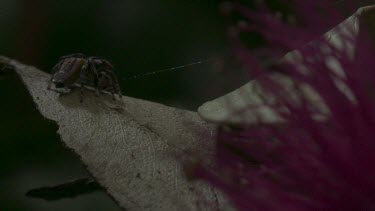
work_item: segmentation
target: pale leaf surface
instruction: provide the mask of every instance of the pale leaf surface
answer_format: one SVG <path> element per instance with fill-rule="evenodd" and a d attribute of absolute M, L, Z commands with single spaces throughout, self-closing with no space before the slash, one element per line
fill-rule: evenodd
<path fill-rule="evenodd" d="M 201 120 L 196 112 L 182 110 L 143 100 L 126 97 L 114 102 L 109 95 L 103 94 L 97 98 L 91 90 L 84 90 L 84 102 L 80 103 L 78 89 L 70 94 L 62 96 L 51 90 L 47 90 L 47 83 L 51 76 L 33 67 L 24 65 L 16 61 L 2 57 L 1 62 L 5 61 L 14 67 L 29 91 L 38 109 L 44 117 L 57 123 L 59 127 L 58 131 L 64 144 L 78 154 L 93 176 L 120 205 L 127 210 L 198 210 L 204 208 L 204 204 L 208 201 L 211 207 L 223 208 L 223 199 L 214 189 L 203 183 L 195 181 L 187 181 L 177 157 L 184 152 L 194 152 L 197 156 L 204 155 L 207 159 L 213 152 L 215 127 Z"/>

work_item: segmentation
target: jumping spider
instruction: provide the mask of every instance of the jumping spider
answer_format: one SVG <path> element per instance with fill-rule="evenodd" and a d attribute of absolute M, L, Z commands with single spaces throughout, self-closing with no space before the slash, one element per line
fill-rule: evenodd
<path fill-rule="evenodd" d="M 56 92 L 64 94 L 70 93 L 73 88 L 75 87 L 75 83 L 78 83 L 81 89 L 81 103 L 83 99 L 83 87 L 88 86 L 95 88 L 96 94 L 98 97 L 100 92 L 105 91 L 109 91 L 112 95 L 113 99 L 115 99 L 115 93 L 119 95 L 120 99 L 122 95 L 119 84 L 116 76 L 113 71 L 113 67 L 111 63 L 104 59 L 96 57 L 87 57 L 83 54 L 78 53 L 70 55 L 64 56 L 60 58 L 58 63 L 54 66 L 51 73 L 52 75 L 47 88 L 51 90 L 51 85 L 54 84 Z"/>

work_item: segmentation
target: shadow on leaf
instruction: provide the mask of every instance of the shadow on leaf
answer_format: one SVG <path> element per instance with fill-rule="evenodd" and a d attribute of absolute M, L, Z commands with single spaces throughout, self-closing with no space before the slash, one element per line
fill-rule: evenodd
<path fill-rule="evenodd" d="M 44 187 L 33 189 L 27 192 L 25 196 L 32 198 L 38 198 L 43 199 L 49 201 L 53 201 L 62 199 L 67 198 L 73 198 L 78 196 L 84 194 L 92 193 L 98 191 L 103 191 L 103 189 L 95 180 L 88 178 L 82 178 L 84 179 L 79 179 L 74 181 L 51 187 Z"/>

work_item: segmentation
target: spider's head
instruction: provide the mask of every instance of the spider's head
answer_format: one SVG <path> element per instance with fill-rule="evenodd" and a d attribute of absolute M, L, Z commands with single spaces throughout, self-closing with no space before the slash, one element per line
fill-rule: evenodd
<path fill-rule="evenodd" d="M 70 93 L 71 89 L 68 88 L 66 84 L 65 84 L 63 80 L 59 80 L 53 79 L 52 81 L 55 87 L 55 91 L 59 93 L 64 94 Z"/>
<path fill-rule="evenodd" d="M 68 92 L 69 89 L 68 88 L 65 82 L 65 81 L 58 77 L 54 77 L 52 80 L 52 84 L 53 83 L 55 87 L 55 91 L 59 92 L 60 93 L 64 93 Z"/>
<path fill-rule="evenodd" d="M 64 88 L 66 86 L 65 77 L 64 79 L 64 74 L 58 73 L 54 75 L 52 81 L 52 82 L 55 86 L 57 88 Z"/>
<path fill-rule="evenodd" d="M 52 82 L 54 84 L 55 88 L 64 88 L 68 85 L 67 84 L 69 78 L 67 76 L 69 75 L 67 74 L 63 71 L 60 71 L 58 72 L 53 75 Z"/>

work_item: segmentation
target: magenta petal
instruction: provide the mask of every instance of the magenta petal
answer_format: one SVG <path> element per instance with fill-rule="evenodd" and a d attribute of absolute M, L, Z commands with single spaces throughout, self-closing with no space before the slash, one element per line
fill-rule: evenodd
<path fill-rule="evenodd" d="M 209 167 L 202 164 L 195 172 L 197 176 L 222 190 L 238 210 L 255 210 L 259 211 L 276 210 L 314 211 L 319 210 L 375 210 L 375 52 L 373 40 L 366 31 L 366 25 L 360 22 L 360 33 L 354 37 L 343 30 L 338 30 L 336 34 L 343 39 L 343 49 L 338 49 L 326 39 L 320 38 L 309 44 L 300 46 L 344 19 L 335 8 L 334 1 L 293 1 L 288 1 L 304 25 L 296 26 L 289 25 L 272 15 L 264 5 L 258 4 L 258 10 L 251 10 L 234 3 L 232 8 L 248 19 L 251 24 L 240 29 L 243 33 L 256 30 L 269 41 L 269 48 L 263 50 L 271 56 L 278 55 L 278 49 L 297 49 L 303 59 L 299 62 L 284 61 L 279 64 L 284 74 L 297 83 L 294 90 L 296 96 L 291 98 L 290 91 L 283 84 L 273 78 L 269 71 L 263 68 L 258 60 L 249 50 L 242 46 L 240 39 L 235 36 L 231 37 L 239 57 L 250 70 L 251 75 L 256 75 L 263 88 L 272 98 L 264 98 L 266 104 L 273 107 L 284 121 L 281 125 L 243 125 L 239 128 L 230 130 L 220 126 L 217 141 L 217 151 L 214 164 Z M 317 93 L 328 110 L 326 114 L 305 96 L 301 85 L 307 85 Z M 328 57 L 335 60 L 342 66 L 342 73 L 333 72 L 327 61 Z M 355 56 L 348 55 L 349 46 L 355 46 Z M 324 119 L 318 120 L 313 116 L 319 114 L 324 115 Z M 304 65 L 309 72 L 302 71 L 300 65 Z M 241 115 L 242 110 L 233 115 Z M 347 29 L 351 33 L 355 32 L 351 29 Z"/>

